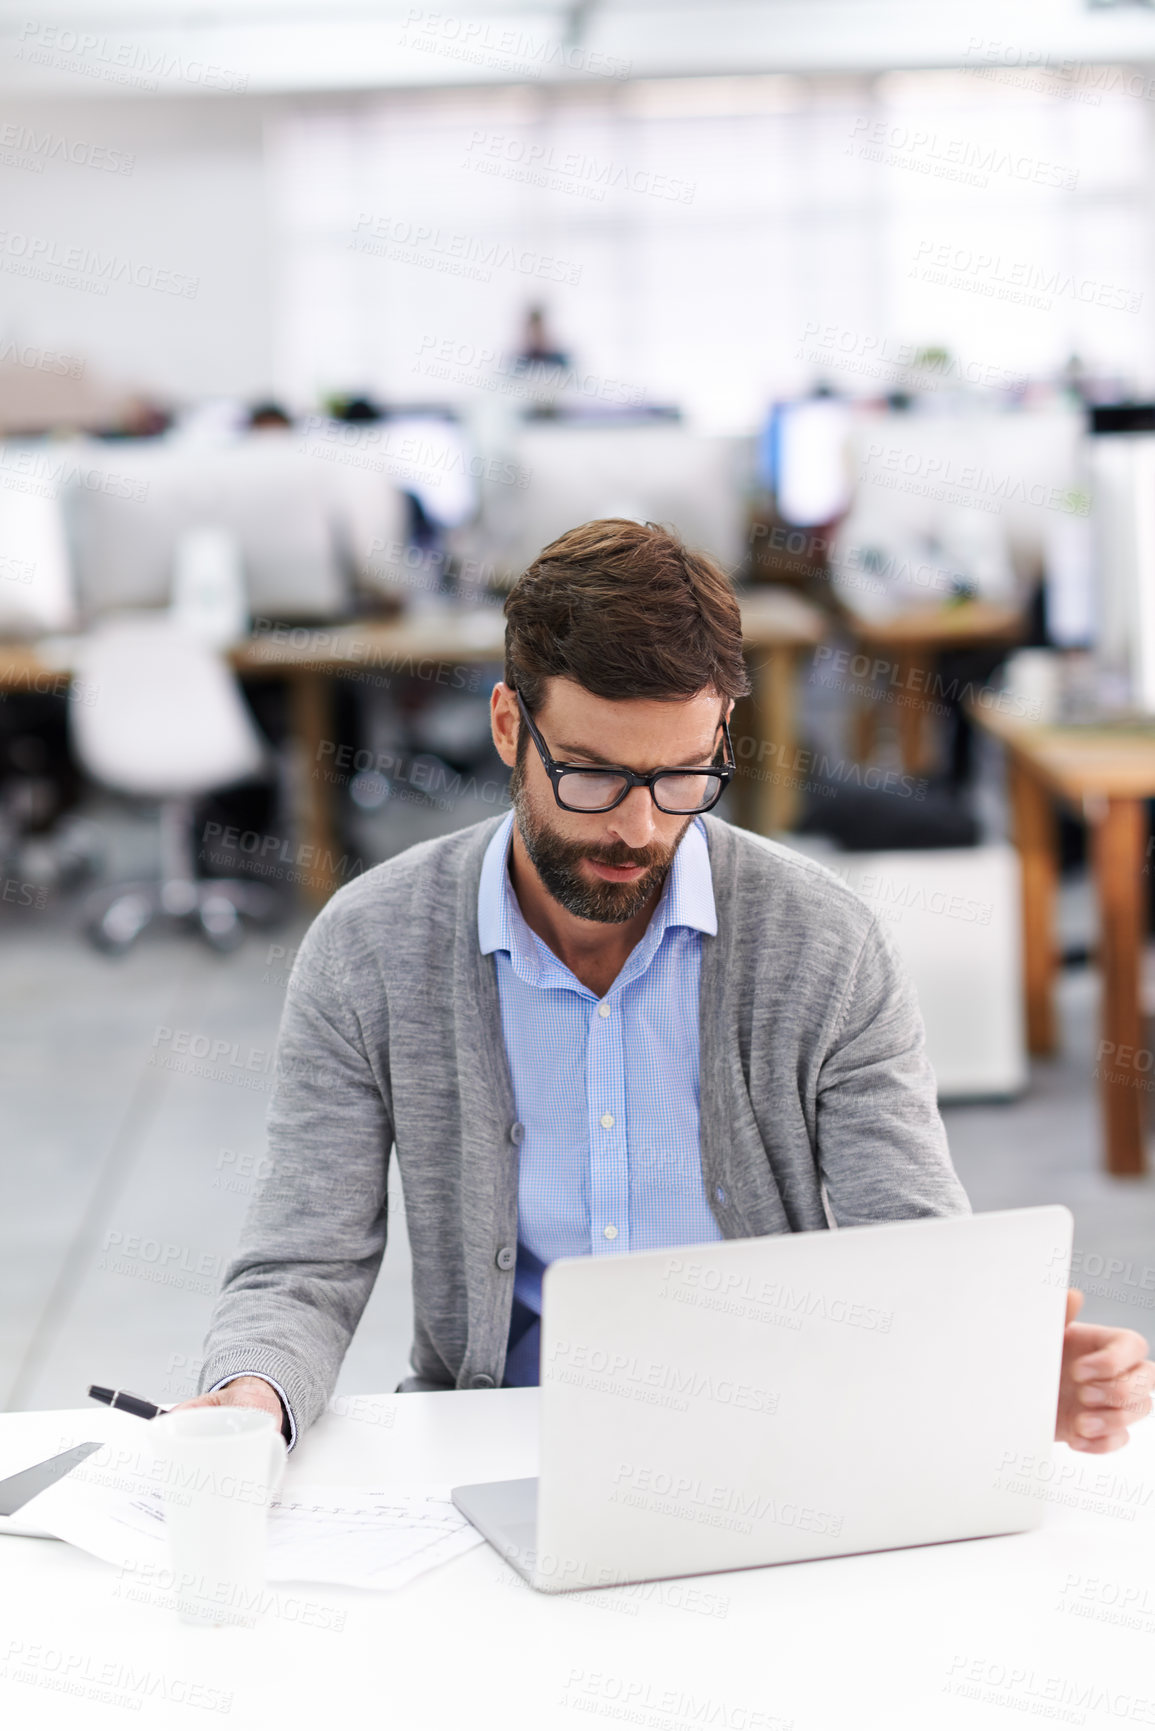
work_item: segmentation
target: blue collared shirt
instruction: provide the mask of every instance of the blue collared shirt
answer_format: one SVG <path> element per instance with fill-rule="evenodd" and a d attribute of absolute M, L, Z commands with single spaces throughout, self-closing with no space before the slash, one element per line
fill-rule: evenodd
<path fill-rule="evenodd" d="M 538 1383 L 541 1282 L 544 1266 L 559 1256 L 608 1255 L 722 1239 L 706 1198 L 700 1163 L 698 1005 L 701 933 L 716 934 L 717 922 L 706 837 L 700 821 L 691 824 L 674 857 L 663 893 L 644 933 L 603 999 L 584 986 L 524 921 L 507 870 L 514 818 L 512 812 L 496 832 L 483 859 L 478 905 L 480 949 L 494 954 L 505 1045 L 518 1119 L 524 1131 L 519 1147 L 519 1235 L 506 1387 Z"/>

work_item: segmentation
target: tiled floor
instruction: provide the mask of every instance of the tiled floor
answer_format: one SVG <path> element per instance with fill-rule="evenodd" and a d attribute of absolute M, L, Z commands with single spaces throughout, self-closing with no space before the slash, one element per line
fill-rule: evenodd
<path fill-rule="evenodd" d="M 0 1074 L 5 1102 L 5 1133 L 0 1164 L 0 1405 L 11 1408 L 79 1405 L 90 1381 L 121 1385 L 166 1402 L 193 1391 L 203 1329 L 224 1260 L 234 1243 L 262 1148 L 270 1053 L 284 990 L 284 953 L 299 939 L 303 920 L 223 958 L 182 936 L 151 936 L 123 961 L 103 959 L 81 941 L 74 910 L 0 908 Z M 1062 1056 L 1033 1068 L 1030 1091 L 1015 1104 L 949 1107 L 946 1115 L 955 1161 L 977 1209 L 1062 1200 L 1075 1211 L 1077 1252 L 1090 1318 L 1155 1328 L 1155 1180 L 1111 1180 L 1099 1171 L 1093 1068 L 1096 979 L 1084 968 L 1062 979 Z M 383 1271 L 345 1365 L 338 1388 L 347 1393 L 390 1390 L 406 1371 L 411 1322 L 408 1249 L 398 1192 Z M 438 824 L 436 816 L 412 811 L 378 837 L 382 853 L 395 851 Z M 211 1075 L 170 1066 L 180 1044 L 218 1043 Z M 111 833 L 120 860 L 134 849 L 134 836 L 117 820 Z M 1069 898 L 1068 925 L 1086 924 L 1086 899 L 1075 888 Z M 451 827 L 489 813 L 458 812 Z"/>

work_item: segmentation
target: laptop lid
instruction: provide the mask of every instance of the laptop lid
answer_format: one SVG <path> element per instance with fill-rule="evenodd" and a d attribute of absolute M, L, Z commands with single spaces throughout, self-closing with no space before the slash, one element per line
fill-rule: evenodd
<path fill-rule="evenodd" d="M 1051 1455 L 1073 1220 L 1061 1205 L 976 1215 L 731 1241 L 619 1256 L 567 1258 L 551 1263 L 544 1276 L 541 1387 L 541 1470 L 537 1512 L 535 1585 L 553 1591 L 1021 1531 L 1043 1518 L 1024 1461 Z"/>

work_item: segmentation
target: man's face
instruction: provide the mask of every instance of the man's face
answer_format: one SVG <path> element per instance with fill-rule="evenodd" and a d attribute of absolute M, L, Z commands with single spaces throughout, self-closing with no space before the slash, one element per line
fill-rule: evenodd
<path fill-rule="evenodd" d="M 560 809 L 535 745 L 527 736 L 512 773 L 510 790 L 519 831 L 529 858 L 549 894 L 574 917 L 604 923 L 621 923 L 634 917 L 660 892 L 681 839 L 693 818 L 658 811 L 647 788 L 632 788 L 620 805 L 608 812 L 586 814 Z M 593 768 L 611 764 L 645 772 L 668 766 L 707 766 L 719 748 L 724 702 L 715 691 L 703 691 L 688 699 L 611 701 L 595 697 L 568 679 L 554 678 L 547 683 L 545 701 L 533 718 L 551 756 L 560 763 Z"/>

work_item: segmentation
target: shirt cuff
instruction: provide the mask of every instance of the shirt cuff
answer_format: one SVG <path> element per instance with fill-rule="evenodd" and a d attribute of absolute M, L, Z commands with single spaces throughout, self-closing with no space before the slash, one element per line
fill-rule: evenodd
<path fill-rule="evenodd" d="M 259 1372 L 244 1371 L 235 1373 L 221 1379 L 204 1392 L 211 1393 L 244 1376 L 254 1376 L 270 1385 L 277 1393 L 281 1401 L 288 1428 L 287 1442 L 290 1453 L 296 1442 L 297 1428 L 288 1398 L 279 1383 L 269 1376 Z M 282 1424 L 282 1435 L 285 1436 L 285 1426 Z"/>

